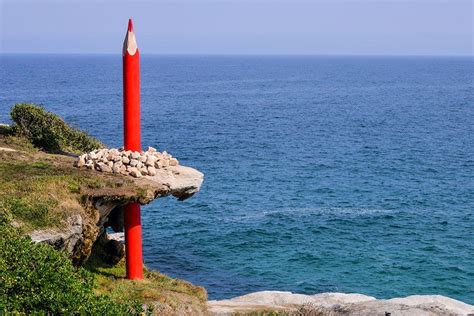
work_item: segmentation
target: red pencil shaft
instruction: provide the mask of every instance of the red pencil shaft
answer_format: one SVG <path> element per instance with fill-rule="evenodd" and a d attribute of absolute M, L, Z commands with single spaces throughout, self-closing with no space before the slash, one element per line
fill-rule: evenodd
<path fill-rule="evenodd" d="M 142 250 L 142 238 L 141 225 L 140 204 L 136 203 L 131 203 L 125 206 L 124 219 L 124 225 L 126 249 L 126 267 L 127 279 L 136 280 L 143 279 Z"/>
<path fill-rule="evenodd" d="M 123 62 L 124 106 L 124 144 L 125 150 L 141 151 L 140 130 L 140 71 L 139 54 L 138 49 L 133 56 L 126 52 L 123 57 Z"/>
<path fill-rule="evenodd" d="M 123 56 L 123 84 L 124 102 L 123 106 L 124 120 L 124 150 L 141 151 L 140 130 L 140 72 L 139 53 L 137 48 L 131 20 L 129 20 L 128 32 L 124 43 Z M 127 279 L 138 280 L 143 279 L 142 249 L 141 213 L 140 205 L 137 203 L 131 203 L 125 206 L 124 219 L 125 244 L 126 248 L 126 263 Z"/>

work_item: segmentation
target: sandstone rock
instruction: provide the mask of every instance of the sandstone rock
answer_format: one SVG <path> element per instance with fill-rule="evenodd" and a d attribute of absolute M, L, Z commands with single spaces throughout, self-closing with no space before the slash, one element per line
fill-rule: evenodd
<path fill-rule="evenodd" d="M 178 166 L 179 164 L 178 160 L 175 158 L 171 158 L 169 161 L 169 165 L 172 166 Z"/>
<path fill-rule="evenodd" d="M 52 246 L 58 250 L 62 250 L 69 254 L 69 255 L 74 256 L 75 252 L 79 246 L 81 246 L 83 238 L 83 218 L 79 215 L 74 215 L 68 218 L 61 231 L 45 230 L 39 230 L 33 231 L 30 235 L 31 239 L 35 242 L 39 242 L 48 244 Z"/>
<path fill-rule="evenodd" d="M 81 167 L 85 166 L 85 164 L 86 164 L 84 155 L 81 155 L 77 161 L 76 164 L 76 166 L 80 168 Z"/>
<path fill-rule="evenodd" d="M 99 165 L 99 167 L 100 171 L 105 172 L 112 172 L 112 168 L 106 164 L 102 163 L 97 164 Z"/>
<path fill-rule="evenodd" d="M 155 176 L 157 173 L 156 168 L 152 166 L 148 166 L 147 168 L 148 172 L 148 175 L 151 176 Z"/>
<path fill-rule="evenodd" d="M 107 233 L 107 238 L 108 236 L 109 240 L 114 240 L 119 242 L 123 244 L 125 243 L 125 237 L 123 232 L 116 232 L 114 233 Z"/>
<path fill-rule="evenodd" d="M 155 164 L 157 160 L 157 158 L 155 156 L 151 155 L 147 157 L 145 164 L 147 166 L 155 166 Z"/>
<path fill-rule="evenodd" d="M 75 166 L 78 167 L 85 166 L 90 169 L 94 169 L 98 171 L 119 173 L 126 174 L 131 174 L 131 168 L 121 168 L 121 166 L 128 166 L 138 169 L 132 173 L 137 177 L 141 175 L 137 175 L 137 170 L 143 176 L 153 176 L 159 174 L 158 169 L 166 169 L 162 175 L 171 175 L 174 173 L 166 168 L 171 167 L 179 167 L 179 161 L 171 155 L 165 151 L 161 153 L 152 147 L 148 147 L 147 151 L 135 152 L 137 151 L 125 151 L 122 149 L 105 149 L 95 150 L 81 156 L 75 162 Z"/>
<path fill-rule="evenodd" d="M 295 294 L 290 292 L 270 291 L 263 291 L 245 295 L 231 299 L 218 301 L 208 301 L 208 307 L 211 314 L 216 315 L 246 314 L 261 310 L 272 310 L 291 315 L 329 315 L 333 316 L 354 315 L 401 315 L 405 316 L 412 315 L 467 315 L 474 312 L 474 306 L 446 297 L 435 295 L 419 295 L 387 300 L 378 300 L 373 297 L 360 294 L 326 293 L 311 295 Z"/>
<path fill-rule="evenodd" d="M 120 151 L 117 149 L 113 148 L 109 150 L 109 153 L 115 156 L 119 155 Z"/>
<path fill-rule="evenodd" d="M 162 160 L 164 159 L 158 161 L 158 167 L 160 168 L 164 168 L 169 166 L 169 160 Z"/>
<path fill-rule="evenodd" d="M 170 168 L 166 170 L 157 170 L 151 166 L 146 168 L 146 173 L 153 176 L 142 176 L 141 172 L 135 168 L 128 166 L 133 174 L 126 182 L 116 177 L 110 177 L 113 182 L 123 184 L 119 186 L 108 186 L 96 189 L 86 188 L 80 193 L 85 195 L 85 200 L 87 212 L 78 211 L 83 220 L 81 225 L 75 220 L 61 226 L 61 230 L 53 231 L 36 231 L 33 236 L 36 241 L 49 243 L 60 249 L 66 250 L 75 264 L 82 264 L 89 256 L 95 244 L 102 246 L 106 245 L 106 253 L 101 253 L 100 258 L 110 258 L 106 260 L 112 262 L 120 258 L 121 249 L 117 243 L 103 243 L 97 240 L 108 226 L 116 229 L 122 229 L 123 225 L 119 223 L 123 218 L 123 213 L 119 213 L 123 206 L 131 201 L 135 201 L 141 204 L 146 204 L 157 198 L 172 195 L 181 200 L 188 198 L 198 191 L 203 179 L 203 174 L 191 168 L 179 166 Z M 119 172 L 128 176 L 127 166 L 122 164 L 119 168 Z M 105 169 L 109 166 L 101 162 L 97 162 L 97 167 Z M 94 166 L 94 161 L 87 159 L 86 164 Z M 137 188 L 143 188 L 143 192 L 137 193 Z M 114 163 L 113 172 L 118 171 Z M 115 218 L 115 224 L 112 223 Z"/>
<path fill-rule="evenodd" d="M 109 265 L 116 265 L 125 255 L 125 250 L 124 243 L 120 241 L 113 239 L 106 233 L 104 229 L 97 239 L 91 251 L 91 260 Z"/>
<path fill-rule="evenodd" d="M 140 171 L 136 168 L 133 167 L 129 169 L 130 175 L 137 178 L 142 177 L 142 175 Z"/>

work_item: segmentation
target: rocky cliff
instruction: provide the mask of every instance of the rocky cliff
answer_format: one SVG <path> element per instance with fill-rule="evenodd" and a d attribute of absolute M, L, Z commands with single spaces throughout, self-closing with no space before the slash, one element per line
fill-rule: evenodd
<path fill-rule="evenodd" d="M 111 264 L 117 263 L 125 254 L 122 243 L 107 236 L 107 227 L 116 232 L 123 232 L 123 206 L 130 202 L 137 202 L 143 205 L 161 197 L 172 196 L 180 200 L 186 199 L 198 192 L 203 181 L 203 174 L 195 169 L 178 165 L 167 165 L 157 169 L 155 175 L 137 178 L 119 173 L 102 173 L 93 169 L 74 167 L 75 157 L 64 155 L 50 154 L 1 138 L 0 143 L 0 160 L 2 164 L 2 178 L 5 189 L 5 203 L 9 203 L 11 196 L 15 197 L 14 203 L 28 206 L 29 200 L 32 204 L 42 200 L 49 201 L 48 217 L 58 218 L 57 221 L 46 220 L 38 223 L 37 215 L 11 214 L 16 225 L 24 226 L 34 241 L 53 245 L 56 249 L 66 251 L 75 264 L 83 264 L 92 254 Z M 32 188 L 31 194 L 35 195 L 34 199 L 30 199 L 29 194 L 23 190 L 26 186 Z M 29 208 L 39 208 L 36 204 Z M 12 179 L 15 183 L 7 183 Z"/>
<path fill-rule="evenodd" d="M 92 251 L 100 251 L 94 255 L 102 256 L 107 263 L 113 264 L 117 262 L 123 257 L 124 253 L 121 243 L 107 236 L 107 228 L 111 227 L 115 232 L 123 232 L 123 206 L 130 202 L 137 202 L 144 205 L 160 197 L 173 196 L 181 200 L 187 199 L 199 190 L 203 179 L 203 174 L 192 168 L 181 166 L 170 166 L 159 170 L 155 176 L 143 178 L 131 178 L 131 183 L 117 187 L 111 183 L 103 188 L 84 189 L 82 197 L 82 204 L 87 214 L 85 218 L 80 214 L 74 214 L 66 221 L 60 230 L 43 229 L 32 231 L 31 236 L 34 241 L 43 242 L 53 245 L 58 249 L 67 251 L 76 263 L 81 263 L 91 255 Z"/>

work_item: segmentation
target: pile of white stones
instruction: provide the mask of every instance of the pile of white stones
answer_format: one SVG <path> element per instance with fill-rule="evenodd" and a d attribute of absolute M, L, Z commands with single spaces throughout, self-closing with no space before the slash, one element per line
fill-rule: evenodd
<path fill-rule="evenodd" d="M 165 151 L 159 153 L 154 147 L 148 147 L 147 151 L 136 152 L 128 150 L 112 148 L 113 149 L 98 149 L 86 154 L 80 155 L 74 165 L 79 168 L 84 167 L 103 172 L 110 172 L 133 176 L 138 178 L 144 176 L 152 176 L 156 175 L 158 169 L 170 166 L 178 166 L 179 164 L 178 160 Z"/>

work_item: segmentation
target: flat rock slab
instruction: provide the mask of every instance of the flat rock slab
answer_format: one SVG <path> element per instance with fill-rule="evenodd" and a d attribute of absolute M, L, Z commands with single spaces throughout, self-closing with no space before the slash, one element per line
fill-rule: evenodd
<path fill-rule="evenodd" d="M 203 181 L 204 175 L 197 170 L 189 167 L 181 166 L 169 166 L 162 169 L 157 169 L 157 174 L 154 176 L 149 176 L 137 178 L 115 174 L 102 173 L 91 170 L 81 170 L 81 172 L 90 172 L 112 177 L 117 178 L 122 178 L 134 184 L 134 186 L 126 185 L 114 188 L 99 188 L 87 191 L 87 194 L 92 197 L 106 199 L 109 197 L 113 200 L 126 200 L 130 199 L 143 204 L 147 204 L 155 199 L 171 195 L 181 200 L 187 199 L 199 191 Z M 141 188 L 142 194 L 138 195 L 134 188 Z"/>
<path fill-rule="evenodd" d="M 203 181 L 204 175 L 197 170 L 189 167 L 181 166 L 171 166 L 161 169 L 157 169 L 157 174 L 154 176 L 150 176 L 133 179 L 138 185 L 151 188 L 150 195 L 148 196 L 151 200 L 168 195 L 172 195 L 181 200 L 187 199 L 199 191 Z"/>
<path fill-rule="evenodd" d="M 423 315 L 474 315 L 474 306 L 446 297 L 438 295 L 417 295 L 386 300 L 378 300 L 373 297 L 360 294 L 326 293 L 311 295 L 295 294 L 290 292 L 270 291 L 262 291 L 226 300 L 208 301 L 208 311 L 214 315 L 231 315 L 237 313 L 248 313 L 273 310 L 296 315 L 386 315 L 394 316 Z"/>
<path fill-rule="evenodd" d="M 14 152 L 17 150 L 10 148 L 4 147 L 0 147 L 0 151 Z"/>

